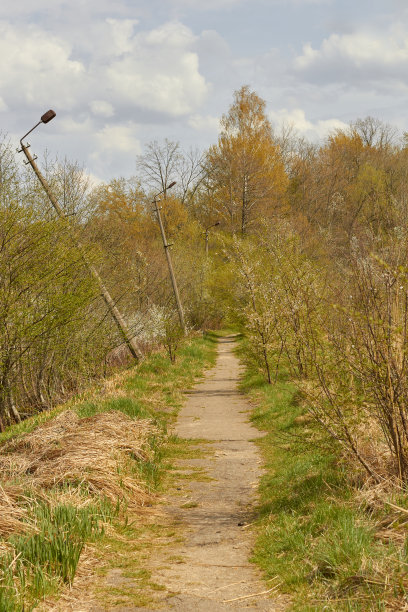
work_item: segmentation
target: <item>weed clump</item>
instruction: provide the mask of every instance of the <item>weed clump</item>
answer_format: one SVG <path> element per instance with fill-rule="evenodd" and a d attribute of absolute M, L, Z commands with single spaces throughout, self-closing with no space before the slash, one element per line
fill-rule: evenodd
<path fill-rule="evenodd" d="M 28 606 L 34 605 L 35 601 L 53 593 L 61 583 L 72 584 L 80 557 L 86 542 L 102 535 L 104 531 L 104 524 L 115 516 L 115 511 L 105 499 L 82 508 L 61 504 L 54 507 L 45 503 L 35 505 L 31 519 L 35 521 L 35 533 L 16 534 L 10 537 L 3 546 L 4 552 L 0 554 L 0 610 L 17 612 L 26 610 Z"/>

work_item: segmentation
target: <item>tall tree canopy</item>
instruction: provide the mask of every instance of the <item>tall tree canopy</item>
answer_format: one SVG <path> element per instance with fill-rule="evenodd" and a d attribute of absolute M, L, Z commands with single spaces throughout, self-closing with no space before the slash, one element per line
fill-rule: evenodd
<path fill-rule="evenodd" d="M 221 122 L 222 130 L 217 144 L 211 147 L 207 156 L 207 165 L 208 181 L 211 187 L 213 206 L 217 214 L 225 220 L 231 229 L 244 235 L 260 216 L 272 217 L 282 201 L 288 182 L 280 149 L 273 137 L 271 125 L 265 114 L 265 102 L 246 85 L 234 93 L 234 101 L 227 114 L 222 117 Z"/>

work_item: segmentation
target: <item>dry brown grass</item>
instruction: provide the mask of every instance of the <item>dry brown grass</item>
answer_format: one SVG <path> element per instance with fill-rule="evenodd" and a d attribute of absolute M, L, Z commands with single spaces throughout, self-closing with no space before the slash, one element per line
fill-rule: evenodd
<path fill-rule="evenodd" d="M 9 484 L 6 488 L 0 486 L 0 534 L 6 536 L 26 530 L 28 526 L 23 521 L 27 515 L 27 511 L 17 505 L 17 501 L 23 492 L 21 488 Z"/>
<path fill-rule="evenodd" d="M 31 495 L 26 498 L 28 503 L 24 503 L 24 492 L 33 492 L 37 499 L 46 499 L 52 504 L 72 502 L 76 506 L 91 502 L 95 496 L 105 496 L 114 503 L 121 499 L 129 506 L 143 506 L 152 500 L 136 471 L 129 469 L 130 458 L 143 462 L 150 458 L 149 436 L 158 433 L 150 420 L 134 420 L 119 411 L 106 412 L 87 418 L 80 419 L 75 412 L 67 410 L 35 430 L 3 445 L 0 450 L 0 471 L 2 478 L 0 489 L 0 535 L 6 536 L 12 533 L 34 529 L 27 521 L 28 511 Z M 86 498 L 81 492 L 86 488 Z"/>

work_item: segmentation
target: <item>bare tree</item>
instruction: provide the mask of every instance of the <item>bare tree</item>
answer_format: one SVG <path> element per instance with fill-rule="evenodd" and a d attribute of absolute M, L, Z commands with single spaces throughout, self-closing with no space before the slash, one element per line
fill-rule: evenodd
<path fill-rule="evenodd" d="M 178 174 L 180 197 L 182 203 L 191 206 L 197 191 L 203 181 L 205 176 L 204 161 L 204 154 L 197 148 L 195 149 L 190 149 L 188 153 L 184 155 L 178 169 Z"/>
<path fill-rule="evenodd" d="M 137 158 L 137 168 L 143 181 L 149 190 L 156 191 L 165 191 L 168 184 L 175 180 L 177 185 L 174 191 L 182 203 L 191 205 L 197 190 L 204 177 L 203 156 L 199 149 L 191 149 L 185 154 L 181 151 L 179 143 L 170 141 L 166 139 L 163 144 L 153 141 L 147 145 L 145 153 Z"/>
<path fill-rule="evenodd" d="M 141 175 L 141 177 L 149 188 L 156 191 L 165 191 L 167 186 L 171 181 L 176 180 L 179 173 L 179 168 L 182 161 L 183 157 L 180 151 L 180 146 L 178 142 L 173 142 L 165 138 L 164 144 L 160 144 L 156 141 L 147 144 L 145 153 L 137 157 L 137 167 Z"/>
<path fill-rule="evenodd" d="M 396 128 L 383 122 L 379 119 L 368 115 L 365 119 L 360 118 L 350 124 L 351 130 L 357 133 L 365 146 L 377 148 L 381 150 L 389 147 L 395 144 L 398 132 Z"/>

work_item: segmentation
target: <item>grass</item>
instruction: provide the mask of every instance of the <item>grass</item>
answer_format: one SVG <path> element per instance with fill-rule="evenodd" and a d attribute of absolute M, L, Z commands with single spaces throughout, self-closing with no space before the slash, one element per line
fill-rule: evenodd
<path fill-rule="evenodd" d="M 121 376 L 128 391 L 132 391 L 133 403 L 125 402 L 121 405 L 109 404 L 114 409 L 118 409 L 137 418 L 145 416 L 158 416 L 154 410 L 155 406 L 165 407 L 167 412 L 169 407 L 174 409 L 179 407 L 183 389 L 192 385 L 196 377 L 201 375 L 203 367 L 209 367 L 215 363 L 215 348 L 217 341 L 217 333 L 207 332 L 203 338 L 197 337 L 185 341 L 178 350 L 176 362 L 172 364 L 164 352 L 154 353 L 144 360 L 140 364 L 122 372 Z M 89 416 L 111 409 L 101 398 L 105 391 L 102 382 L 102 387 L 96 386 L 74 397 L 67 402 L 52 409 L 32 416 L 18 424 L 12 426 L 0 433 L 0 445 L 5 442 L 20 435 L 31 432 L 43 424 L 51 420 L 66 409 L 75 409 L 81 417 Z M 158 397 L 153 397 L 156 390 Z"/>
<path fill-rule="evenodd" d="M 161 587 L 150 582 L 148 576 L 135 566 L 136 558 L 129 559 L 129 537 L 138 533 L 136 528 L 130 525 L 126 510 L 103 499 L 90 500 L 82 508 L 60 503 L 52 505 L 42 502 L 41 495 L 35 501 L 23 495 L 20 503 L 29 508 L 27 520 L 36 527 L 34 533 L 15 534 L 7 539 L 0 539 L 0 610 L 17 612 L 33 609 L 39 601 L 56 593 L 64 583 L 72 584 L 85 542 L 100 540 L 100 551 L 106 547 L 111 555 L 116 548 L 119 552 L 114 564 L 124 553 L 128 561 L 125 565 L 129 572 L 153 591 Z M 183 391 L 191 386 L 204 369 L 215 362 L 215 338 L 211 334 L 205 337 L 186 340 L 178 351 L 176 362 L 172 364 L 165 354 L 156 353 L 132 369 L 118 376 L 107 392 L 104 387 L 94 389 L 49 412 L 34 416 L 0 435 L 0 444 L 34 430 L 68 408 L 76 412 L 81 420 L 106 412 L 119 411 L 134 419 L 149 419 L 155 426 L 156 433 L 149 438 L 149 457 L 145 460 L 130 457 L 125 469 L 149 491 L 159 491 L 171 469 L 171 457 L 189 453 L 186 445 L 175 437 L 166 435 L 168 425 L 173 422 L 183 399 Z M 114 523 L 114 530 L 106 534 L 103 527 L 108 523 Z M 136 553 L 141 544 L 136 540 L 130 547 Z M 60 484 L 53 497 L 65 493 Z M 85 489 L 81 499 L 88 494 Z M 138 601 L 144 601 L 142 593 Z M 137 521 L 137 514 L 131 518 Z M 123 475 L 117 474 L 119 481 Z"/>
<path fill-rule="evenodd" d="M 10 537 L 7 542 L 10 551 L 0 556 L 0 610 L 7 612 L 16 612 L 28 610 L 35 606 L 37 601 L 55 592 L 62 583 L 72 583 L 82 550 L 86 542 L 102 536 L 104 532 L 104 525 L 109 520 L 113 520 L 115 513 L 111 505 L 103 499 L 100 502 L 83 508 L 77 508 L 71 505 L 59 505 L 52 508 L 44 503 L 33 503 L 33 512 L 38 531 L 33 534 L 15 535 Z"/>
<path fill-rule="evenodd" d="M 283 373 L 274 385 L 268 385 L 250 365 L 242 382 L 242 390 L 250 395 L 254 403 L 253 421 L 266 435 L 258 442 L 267 469 L 260 486 L 259 520 L 257 526 L 257 540 L 253 559 L 264 571 L 267 578 L 278 576 L 282 584 L 281 589 L 291 597 L 293 610 L 305 612 L 315 610 L 375 610 L 402 609 L 406 603 L 406 572 L 408 567 L 407 546 L 389 538 L 380 537 L 379 526 L 389 510 L 387 506 L 380 507 L 362 503 L 358 492 L 351 484 L 348 471 L 335 445 L 327 440 L 304 413 L 295 384 Z M 400 496 L 398 503 L 406 507 L 406 495 Z"/>

